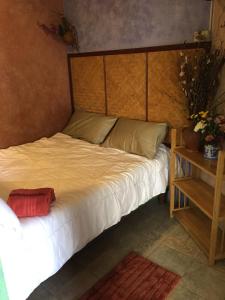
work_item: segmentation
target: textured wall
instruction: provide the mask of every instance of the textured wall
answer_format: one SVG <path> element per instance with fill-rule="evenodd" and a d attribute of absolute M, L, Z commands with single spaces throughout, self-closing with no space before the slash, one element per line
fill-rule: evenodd
<path fill-rule="evenodd" d="M 80 43 L 81 51 L 90 51 L 140 47 L 181 43 L 192 40 L 193 32 L 201 29 L 208 28 L 210 8 L 210 2 L 203 0 L 109 0 L 64 0 L 65 12 L 68 17 L 77 27 Z"/>
<path fill-rule="evenodd" d="M 54 21 L 55 16 L 53 11 L 62 11 L 63 7 L 62 0 L 6 0 L 0 0 L 0 39 L 1 43 L 0 54 L 0 148 L 35 140 L 43 136 L 49 136 L 62 128 L 68 118 L 70 111 L 70 102 L 68 88 L 68 82 L 66 56 L 66 47 L 62 44 L 45 35 L 37 26 L 37 20 L 47 24 Z"/>

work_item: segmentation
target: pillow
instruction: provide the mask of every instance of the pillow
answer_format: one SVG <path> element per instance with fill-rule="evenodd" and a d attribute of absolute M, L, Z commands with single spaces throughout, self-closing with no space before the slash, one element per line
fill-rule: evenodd
<path fill-rule="evenodd" d="M 159 146 L 163 141 L 166 135 L 167 129 L 167 123 L 161 123 L 147 122 L 143 121 L 120 118 L 114 128 L 105 141 L 102 146 L 115 148 L 123 150 L 127 152 L 144 156 L 150 159 L 153 159 L 156 153 Z"/>
<path fill-rule="evenodd" d="M 6 202 L 2 199 L 0 197 L 0 232 L 2 229 L 5 233 L 9 232 L 21 235 L 22 231 L 22 228 L 19 220 L 16 215 Z"/>
<path fill-rule="evenodd" d="M 103 142 L 117 120 L 117 118 L 116 117 L 106 116 L 102 114 L 83 112 L 75 112 L 72 116 L 70 121 L 69 122 L 69 123 L 63 131 L 63 133 L 67 134 L 75 138 L 83 139 L 84 140 L 95 144 L 99 144 Z"/>

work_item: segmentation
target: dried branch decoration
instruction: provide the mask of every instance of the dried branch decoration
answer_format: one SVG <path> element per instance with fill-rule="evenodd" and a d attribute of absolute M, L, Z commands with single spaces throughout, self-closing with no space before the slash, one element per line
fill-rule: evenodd
<path fill-rule="evenodd" d="M 205 53 L 199 56 L 189 57 L 182 52 L 180 52 L 181 62 L 179 75 L 181 80 L 182 89 L 184 93 L 188 100 L 189 117 L 190 115 L 199 113 L 201 111 L 209 111 L 211 115 L 215 113 L 219 105 L 225 102 L 225 90 L 219 95 L 217 95 L 219 84 L 219 76 L 225 62 L 225 52 L 222 48 L 210 53 Z"/>
<path fill-rule="evenodd" d="M 78 51 L 79 51 L 78 35 L 75 26 L 71 24 L 63 14 L 57 13 L 59 17 L 59 24 L 56 25 L 52 24 L 48 26 L 44 24 L 40 24 L 38 21 L 38 26 L 47 34 L 52 36 L 57 39 L 59 39 L 68 45 L 72 46 L 72 47 Z"/>

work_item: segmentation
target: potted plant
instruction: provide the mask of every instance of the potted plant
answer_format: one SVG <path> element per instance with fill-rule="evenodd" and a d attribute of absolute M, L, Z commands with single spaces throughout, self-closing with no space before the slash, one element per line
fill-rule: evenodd
<path fill-rule="evenodd" d="M 190 116 L 197 115 L 201 112 L 205 113 L 207 110 L 210 116 L 215 116 L 218 109 L 221 104 L 224 103 L 225 97 L 225 91 L 222 91 L 219 95 L 217 94 L 220 81 L 220 74 L 225 62 L 225 53 L 222 48 L 211 52 L 206 52 L 194 57 L 185 55 L 184 52 L 180 52 L 181 61 L 180 64 L 180 71 L 179 76 L 182 89 L 187 99 L 187 102 L 189 114 L 189 118 L 192 122 L 189 128 L 184 129 L 184 138 L 186 146 L 189 149 L 195 151 L 199 150 L 200 142 L 200 135 L 199 131 L 194 131 L 195 120 Z"/>
<path fill-rule="evenodd" d="M 225 119 L 224 115 L 217 114 L 213 116 L 209 115 L 209 111 L 202 111 L 197 114 L 193 114 L 191 117 L 195 125 L 194 128 L 194 132 L 199 133 L 200 133 L 201 137 L 201 144 L 203 145 L 204 149 L 204 157 L 208 159 L 216 159 L 218 154 L 219 146 L 222 147 L 224 146 L 220 145 L 224 143 L 225 133 Z"/>

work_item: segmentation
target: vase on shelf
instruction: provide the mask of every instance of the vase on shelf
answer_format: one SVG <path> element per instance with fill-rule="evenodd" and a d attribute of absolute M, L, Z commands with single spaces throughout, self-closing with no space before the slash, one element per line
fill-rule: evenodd
<path fill-rule="evenodd" d="M 200 145 L 200 137 L 201 137 L 199 132 L 197 132 L 193 131 L 193 126 L 191 126 L 183 129 L 183 137 L 186 149 L 190 151 L 195 152 L 199 151 Z"/>
<path fill-rule="evenodd" d="M 217 145 L 213 144 L 205 144 L 204 147 L 204 158 L 207 159 L 212 160 L 216 160 L 218 156 L 219 147 Z"/>

